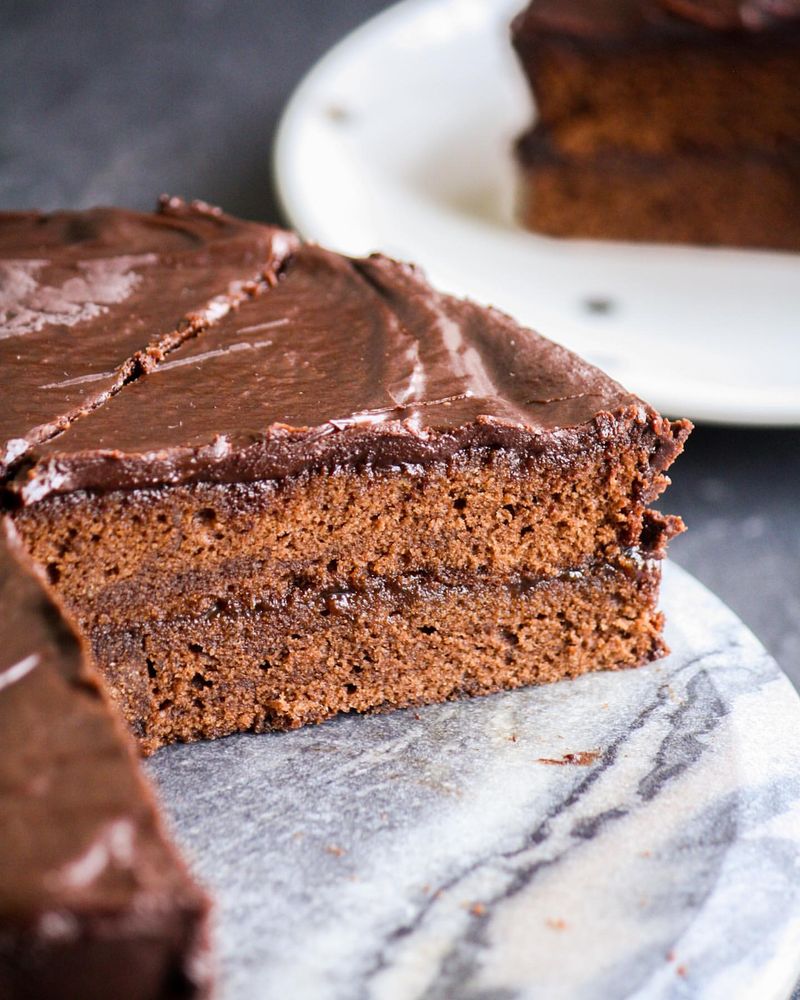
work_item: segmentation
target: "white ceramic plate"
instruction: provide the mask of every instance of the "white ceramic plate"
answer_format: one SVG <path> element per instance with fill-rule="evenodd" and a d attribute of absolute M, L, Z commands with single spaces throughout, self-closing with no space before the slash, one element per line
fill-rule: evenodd
<path fill-rule="evenodd" d="M 217 945 L 221 959 L 220 1000 L 284 997 L 305 1000 L 785 1000 L 800 971 L 800 700 L 787 679 L 737 618 L 688 574 L 667 563 L 662 592 L 671 656 L 638 670 L 594 674 L 566 682 L 479 699 L 369 717 L 344 716 L 320 727 L 165 748 L 148 762 L 182 842 L 218 901 Z"/>
<path fill-rule="evenodd" d="M 800 255 L 587 241 L 558 241 L 524 232 L 513 224 L 514 173 L 510 142 L 532 119 L 530 102 L 508 41 L 508 23 L 524 0 L 405 0 L 364 25 L 332 50 L 301 83 L 285 112 L 276 145 L 276 172 L 280 195 L 291 222 L 307 237 L 354 255 L 379 250 L 419 262 L 439 286 L 503 308 L 521 321 L 574 348 L 671 415 L 721 422 L 800 425 Z"/>

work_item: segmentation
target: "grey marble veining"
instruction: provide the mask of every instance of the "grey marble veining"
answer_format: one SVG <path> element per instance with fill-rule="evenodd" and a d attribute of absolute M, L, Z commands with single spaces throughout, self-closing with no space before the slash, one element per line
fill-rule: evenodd
<path fill-rule="evenodd" d="M 672 656 L 650 667 L 426 709 L 367 718 L 349 717 L 289 734 L 241 737 L 161 751 L 149 764 L 198 873 L 218 897 L 217 943 L 221 953 L 222 998 L 290 996 L 299 1000 L 460 1000 L 670 998 L 786 997 L 797 975 L 800 953 L 800 701 L 775 663 L 728 609 L 683 571 L 668 565 L 663 590 Z M 571 753 L 586 763 L 553 764 Z"/>

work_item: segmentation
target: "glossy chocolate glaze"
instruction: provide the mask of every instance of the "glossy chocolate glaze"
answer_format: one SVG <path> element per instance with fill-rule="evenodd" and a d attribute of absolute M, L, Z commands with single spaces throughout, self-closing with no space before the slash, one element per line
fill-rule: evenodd
<path fill-rule="evenodd" d="M 148 370 L 174 346 L 222 316 L 244 296 L 253 284 L 273 279 L 295 238 L 281 231 L 232 218 L 204 204 L 163 198 L 158 213 L 144 214 L 101 208 L 78 212 L 0 214 L 0 434 L 0 476 L 33 445 L 64 429 L 73 419 L 103 402 L 139 371 Z"/>
<path fill-rule="evenodd" d="M 726 33 L 770 34 L 790 30 L 794 33 L 800 29 L 800 3 L 796 0 L 535 0 L 515 18 L 512 31 L 517 47 L 525 47 L 528 36 L 541 32 L 549 32 L 586 40 L 605 41 L 625 40 L 636 37 L 639 42 L 669 42 L 676 39 L 704 42 L 722 41 Z"/>
<path fill-rule="evenodd" d="M 248 481 L 293 475 L 311 468 L 382 468 L 446 460 L 462 449 L 505 447 L 526 456 L 567 464 L 577 449 L 603 448 L 608 438 L 622 434 L 650 435 L 655 464 L 665 467 L 680 448 L 684 427 L 674 427 L 608 377 L 564 349 L 519 326 L 503 314 L 435 292 L 415 269 L 378 256 L 356 261 L 307 245 L 293 256 L 277 284 L 180 347 L 168 359 L 58 437 L 38 448 L 11 486 L 24 502 L 82 488 L 106 490 L 198 481 Z"/>
<path fill-rule="evenodd" d="M 165 838 L 151 794 L 142 779 L 131 740 L 118 724 L 86 661 L 79 641 L 60 609 L 42 586 L 7 521 L 0 521 L 0 876 L 0 996 L 39 996 L 156 998 L 201 996 L 205 977 L 200 961 L 207 903 Z"/>
<path fill-rule="evenodd" d="M 757 31 L 776 29 L 788 21 L 800 18 L 800 0 L 660 0 L 661 4 L 668 12 L 711 29 L 726 31 L 736 30 Z"/>

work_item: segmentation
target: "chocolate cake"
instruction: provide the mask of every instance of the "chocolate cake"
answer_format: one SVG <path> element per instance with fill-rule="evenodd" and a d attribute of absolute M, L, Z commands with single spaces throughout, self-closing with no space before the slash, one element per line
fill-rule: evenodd
<path fill-rule="evenodd" d="M 5 859 L 30 889 L 33 911 L 93 922 L 98 913 L 124 928 L 131 896 L 105 889 L 120 865 L 135 882 L 139 854 L 106 846 L 119 816 L 129 844 L 136 810 L 156 872 L 141 892 L 157 894 L 170 876 L 176 884 L 157 920 L 136 903 L 152 944 L 153 984 L 118 997 L 194 995 L 189 969 L 204 931 L 205 903 L 169 853 L 114 717 L 123 718 L 146 754 L 169 742 L 299 726 L 335 715 L 415 705 L 645 663 L 664 653 L 657 599 L 660 557 L 681 522 L 648 509 L 690 429 L 686 421 L 671 423 L 593 367 L 496 311 L 435 292 L 415 269 L 380 256 L 355 261 L 297 241 L 290 234 L 229 219 L 208 209 L 169 201 L 154 218 L 113 211 L 13 218 L 3 254 L 38 266 L 5 265 L 25 280 L 6 289 L 10 331 L 0 343 L 0 373 L 26 395 L 0 411 L 0 437 L 8 457 L 4 488 L 7 528 L 25 554 L 5 557 L 11 573 L 23 574 L 43 623 L 22 629 L 4 613 L 3 628 L 28 636 L 0 676 L 0 722 L 5 722 L 11 827 L 3 836 Z M 47 876 L 48 897 L 35 881 L 50 855 L 31 865 L 15 814 L 47 815 L 58 807 L 36 767 L 57 776 L 79 832 L 53 835 L 59 870 L 77 865 L 92 843 L 86 894 L 75 903 L 64 883 Z M 39 947 L 43 917 L 27 921 L 19 890 L 0 879 L 0 911 L 13 930 L 0 943 L 0 984 L 23 982 L 27 944 Z M 53 711 L 67 718 L 73 707 L 105 728 L 92 756 L 85 731 L 64 725 L 64 748 L 22 735 L 20 704 L 43 723 Z M 118 291 L 78 286 L 78 318 L 68 326 L 59 304 L 81 266 L 85 255 Z M 117 283 L 130 264 L 129 231 L 140 254 L 149 255 L 147 303 L 136 297 L 139 282 Z M 58 633 L 42 666 L 23 670 L 45 625 Z M 29 335 L 38 342 L 44 376 L 29 371 Z M 84 830 L 77 780 L 93 789 Z M 31 559 L 45 579 L 50 598 L 18 560 Z M 124 775 L 88 781 L 80 768 L 85 765 Z M 80 630 L 86 652 L 61 618 L 61 606 Z M 192 234 L 183 256 L 172 247 L 178 231 Z M 93 935 L 74 933 L 72 956 Z M 182 273 L 191 274 L 191 293 L 180 294 Z M 217 247 L 222 260 L 193 264 Z M 130 933 L 130 956 L 137 955 L 136 927 Z M 85 978 L 96 959 L 87 945 Z M 36 952 L 45 977 L 49 952 Z M 232 240 L 228 255 L 215 240 Z M 47 274 L 47 294 L 35 284 Z"/>
<path fill-rule="evenodd" d="M 138 766 L 134 745 L 112 708 L 72 626 L 36 574 L 8 520 L 0 522 L 0 997 L 73 1000 L 181 998 L 203 994 L 209 971 L 204 953 L 207 900 L 191 879 L 163 831 L 153 798 Z"/>
<path fill-rule="evenodd" d="M 536 101 L 537 122 L 516 146 L 521 172 L 520 220 L 530 228 L 552 235 L 796 249 L 800 247 L 800 89 L 795 85 L 800 71 L 800 4 L 795 0 L 535 0 L 513 21 L 512 38 Z"/>

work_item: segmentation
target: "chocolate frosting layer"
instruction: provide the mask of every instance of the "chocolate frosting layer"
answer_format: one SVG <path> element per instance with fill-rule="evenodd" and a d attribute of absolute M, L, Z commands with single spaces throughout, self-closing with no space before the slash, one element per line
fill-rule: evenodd
<path fill-rule="evenodd" d="M 674 153 L 643 152 L 622 146 L 607 146 L 589 153 L 575 153 L 564 150 L 558 126 L 552 127 L 539 122 L 519 137 L 514 147 L 519 161 L 525 167 L 548 164 L 556 165 L 586 162 L 606 171 L 621 167 L 644 175 L 662 175 L 677 159 Z M 680 160 L 685 163 L 702 164 L 750 164 L 756 167 L 761 165 L 798 175 L 797 166 L 800 162 L 800 142 L 787 141 L 777 149 L 750 145 L 721 150 L 710 147 L 681 149 Z"/>
<path fill-rule="evenodd" d="M 191 997 L 202 989 L 202 969 L 191 967 L 195 956 L 193 941 L 204 920 L 207 904 L 163 834 L 152 797 L 141 776 L 133 746 L 102 694 L 70 624 L 39 581 L 8 521 L 0 520 L 0 874 L 0 996 L 69 996 Z M 99 983 L 93 958 L 107 973 Z M 66 986 L 59 981 L 59 972 L 70 974 Z"/>
<path fill-rule="evenodd" d="M 0 214 L 0 425 L 0 476 L 32 446 L 68 426 L 72 420 L 103 402 L 139 371 L 153 367 L 174 346 L 224 315 L 257 283 L 273 279 L 295 241 L 289 233 L 234 219 L 204 204 L 164 198 L 154 215 L 100 208 L 82 212 Z"/>
<path fill-rule="evenodd" d="M 197 481 L 243 481 L 292 475 L 310 468 L 407 466 L 448 459 L 460 449 L 503 447 L 563 464 L 580 448 L 605 447 L 608 437 L 622 433 L 650 433 L 663 468 L 680 448 L 677 438 L 685 435 L 597 369 L 498 312 L 435 292 L 415 269 L 380 256 L 354 261 L 312 246 L 304 246 L 291 259 L 276 285 L 179 347 L 169 358 L 55 439 L 39 447 L 13 487 L 24 502 L 32 502 L 54 493 L 86 488 L 105 490 Z"/>
<path fill-rule="evenodd" d="M 627 40 L 633 36 L 642 41 L 669 41 L 674 37 L 713 41 L 716 35 L 732 32 L 757 34 L 791 30 L 795 33 L 800 27 L 800 3 L 796 0 L 534 0 L 515 19 L 512 30 L 516 46 L 525 47 L 527 36 L 543 31 L 599 41 Z"/>
<path fill-rule="evenodd" d="M 723 30 L 744 30 L 759 31 L 778 27 L 782 22 L 800 18 L 800 0 L 660 0 L 663 7 L 671 13 L 712 29 Z"/>

